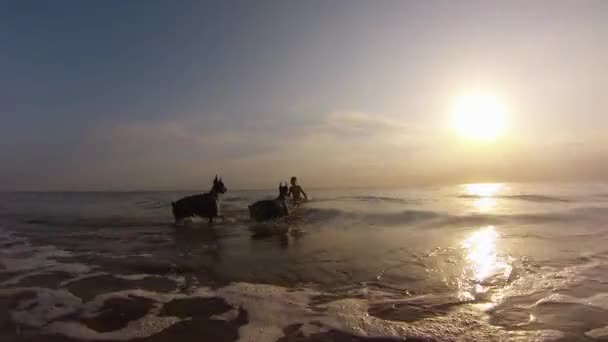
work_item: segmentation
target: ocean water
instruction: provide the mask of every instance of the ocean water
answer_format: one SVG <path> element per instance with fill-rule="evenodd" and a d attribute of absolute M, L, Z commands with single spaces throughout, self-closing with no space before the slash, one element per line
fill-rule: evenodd
<path fill-rule="evenodd" d="M 307 190 L 313 199 L 295 210 L 290 217 L 265 224 L 254 224 L 248 219 L 247 205 L 257 200 L 276 196 L 276 191 L 230 191 L 221 198 L 226 221 L 209 224 L 199 219 L 175 226 L 170 211 L 170 202 L 190 193 L 168 192 L 78 193 L 0 193 L 0 341 L 138 340 L 143 341 L 385 341 L 583 341 L 608 340 L 608 186 L 603 184 L 484 184 L 395 189 Z"/>

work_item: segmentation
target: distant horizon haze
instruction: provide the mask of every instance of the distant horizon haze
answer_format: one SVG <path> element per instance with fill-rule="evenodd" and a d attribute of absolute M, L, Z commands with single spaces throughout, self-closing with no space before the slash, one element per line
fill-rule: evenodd
<path fill-rule="evenodd" d="M 0 191 L 59 191 L 208 190 L 216 173 L 223 176 L 228 189 L 267 189 L 296 175 L 304 188 L 391 187 L 490 182 L 608 182 L 608 67 L 608 1 L 595 0 L 487 1 L 209 1 L 85 2 L 70 0 L 43 2 L 26 0 L 6 3 L 0 15 L 0 73 Z"/>

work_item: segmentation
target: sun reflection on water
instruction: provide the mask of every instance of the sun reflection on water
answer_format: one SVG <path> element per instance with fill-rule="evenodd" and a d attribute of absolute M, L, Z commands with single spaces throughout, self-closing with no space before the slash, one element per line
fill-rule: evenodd
<path fill-rule="evenodd" d="M 462 247 L 466 249 L 467 253 L 466 258 L 473 273 L 474 278 L 478 281 L 482 281 L 492 274 L 496 266 L 497 261 L 496 250 L 496 242 L 498 234 L 492 225 L 472 234 L 463 242 Z"/>
<path fill-rule="evenodd" d="M 497 203 L 496 199 L 495 198 L 487 197 L 477 198 L 473 203 L 473 205 L 478 212 L 481 213 L 489 213 L 494 211 L 496 207 Z"/>
<path fill-rule="evenodd" d="M 463 276 L 460 282 L 460 298 L 466 300 L 472 300 L 477 299 L 478 295 L 486 293 L 491 286 L 498 282 L 505 282 L 509 277 L 512 271 L 512 267 L 509 262 L 511 261 L 500 256 L 497 249 L 497 243 L 499 235 L 494 226 L 487 226 L 476 231 L 471 234 L 463 241 L 461 246 L 464 250 L 466 263 L 463 272 Z"/>
<path fill-rule="evenodd" d="M 474 184 L 466 184 L 464 185 L 467 195 L 475 197 L 473 204 L 474 208 L 480 213 L 489 213 L 495 211 L 497 205 L 497 201 L 495 197 L 498 193 L 502 191 L 504 187 L 504 183 L 476 183 Z"/>
<path fill-rule="evenodd" d="M 504 185 L 503 183 L 476 183 L 472 184 L 465 184 L 466 191 L 469 195 L 483 197 L 490 197 L 494 196 L 503 189 Z"/>

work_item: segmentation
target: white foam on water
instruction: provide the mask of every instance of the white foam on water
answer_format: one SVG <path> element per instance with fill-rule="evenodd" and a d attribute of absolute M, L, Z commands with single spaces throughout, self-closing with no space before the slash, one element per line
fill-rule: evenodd
<path fill-rule="evenodd" d="M 558 331 L 530 331 L 508 332 L 491 325 L 474 310 L 455 310 L 446 315 L 423 319 L 409 323 L 386 320 L 368 315 L 369 299 L 342 299 L 314 306 L 320 311 L 312 308 L 310 299 L 323 293 L 308 289 L 292 289 L 271 285 L 236 283 L 219 289 L 199 288 L 190 294 L 178 293 L 163 293 L 136 289 L 132 289 L 102 294 L 83 304 L 80 299 L 65 290 L 53 290 L 37 288 L 28 288 L 1 290 L 0 295 L 8 295 L 31 289 L 38 294 L 35 298 L 22 301 L 11 315 L 17 323 L 42 328 L 45 333 L 60 334 L 74 338 L 88 340 L 126 340 L 151 336 L 179 322 L 190 318 L 166 317 L 157 316 L 163 305 L 175 299 L 186 299 L 220 297 L 235 308 L 225 313 L 210 318 L 229 320 L 237 318 L 239 306 L 247 311 L 249 321 L 239 329 L 239 342 L 272 342 L 284 336 L 283 330 L 291 325 L 302 324 L 300 331 L 306 335 L 325 332 L 331 329 L 365 337 L 387 337 L 402 338 L 415 337 L 442 340 L 498 340 L 551 341 L 563 335 Z M 157 303 L 145 316 L 128 323 L 124 328 L 109 332 L 98 332 L 76 321 L 60 321 L 61 317 L 77 312 L 81 318 L 93 318 L 99 315 L 106 301 L 113 298 L 133 299 L 133 297 L 147 298 Z"/>
<path fill-rule="evenodd" d="M 172 293 L 178 293 L 180 289 L 184 287 L 186 283 L 186 279 L 185 276 L 177 275 L 168 275 L 146 274 L 135 274 L 129 275 L 113 274 L 109 274 L 117 278 L 131 281 L 144 280 L 150 278 L 165 279 L 173 281 L 176 285 L 175 290 L 169 292 Z"/>
<path fill-rule="evenodd" d="M 585 332 L 585 335 L 591 338 L 596 339 L 605 340 L 603 339 L 608 339 L 608 324 L 606 327 L 602 328 L 595 329 Z"/>
<path fill-rule="evenodd" d="M 293 324 L 307 322 L 312 319 L 316 319 L 320 316 L 308 307 L 310 298 L 318 293 L 311 290 L 292 290 L 282 287 L 267 285 L 260 285 L 245 283 L 236 283 L 217 290 L 214 294 L 222 298 L 231 305 L 235 307 L 243 307 L 248 313 L 249 322 L 239 329 L 239 342 L 258 341 L 274 341 L 284 336 L 283 329 Z"/>
<path fill-rule="evenodd" d="M 564 303 L 579 304 L 596 307 L 601 309 L 608 310 L 608 293 L 601 293 L 588 297 L 584 298 L 580 298 L 562 294 L 553 294 L 545 298 L 538 300 L 533 306 L 540 304 L 547 303 Z"/>
<path fill-rule="evenodd" d="M 18 275 L 3 282 L 0 282 L 0 286 L 4 287 L 16 285 L 24 279 L 32 276 L 41 275 L 51 274 L 50 272 L 44 271 L 35 271 L 33 272 L 29 272 L 22 274 Z"/>
<path fill-rule="evenodd" d="M 364 337 L 392 337 L 401 339 L 411 337 L 445 340 L 489 340 L 551 341 L 563 337 L 563 333 L 556 331 L 524 331 L 510 332 L 491 325 L 477 311 L 464 307 L 444 315 L 422 319 L 409 323 L 385 320 L 368 314 L 369 305 L 390 302 L 399 303 L 420 300 L 426 302 L 431 299 L 421 296 L 395 300 L 395 294 L 376 290 L 358 288 L 349 292 L 350 299 L 343 299 L 315 306 L 315 311 L 310 304 L 313 297 L 326 294 L 310 289 L 291 289 L 279 286 L 244 283 L 236 283 L 214 290 L 202 287 L 189 294 L 180 293 L 176 290 L 168 293 L 131 289 L 98 295 L 92 300 L 83 304 L 81 300 L 65 290 L 55 290 L 39 288 L 20 288 L 0 291 L 0 295 L 12 291 L 34 290 L 37 294 L 35 298 L 22 301 L 11 314 L 16 323 L 36 327 L 42 327 L 44 332 L 62 334 L 74 338 L 90 340 L 124 340 L 151 336 L 187 318 L 157 316 L 162 305 L 176 299 L 221 297 L 235 309 L 210 318 L 221 320 L 232 320 L 238 317 L 238 307 L 247 310 L 249 321 L 239 329 L 239 342 L 271 342 L 283 337 L 285 328 L 291 325 L 300 324 L 300 331 L 306 335 L 321 333 L 333 329 Z M 136 281 L 159 276 L 147 274 L 113 274 L 105 272 L 92 272 L 94 268 L 76 263 L 62 263 L 52 259 L 58 257 L 71 257 L 71 253 L 49 246 L 35 248 L 25 244 L 3 251 L 0 262 L 9 270 L 27 272 L 2 283 L 6 285 L 16 284 L 25 277 L 59 271 L 67 272 L 77 275 L 59 284 L 64 286 L 86 278 L 102 275 L 111 275 L 120 279 Z M 99 315 L 106 301 L 112 298 L 132 299 L 138 296 L 152 300 L 157 304 L 145 316 L 129 322 L 123 329 L 100 333 L 76 321 L 57 321 L 62 317 L 77 312 L 81 318 L 93 318 Z M 585 281 L 581 277 L 581 272 L 591 270 L 599 263 L 591 262 L 586 264 L 522 277 L 505 287 L 506 298 L 516 295 L 532 294 L 540 291 L 566 289 L 576 282 Z M 535 302 L 531 306 L 550 301 L 578 303 L 608 309 L 608 294 L 599 294 L 586 298 L 577 298 L 564 295 L 554 294 Z M 605 328 L 588 331 L 588 336 L 603 336 Z M 185 284 L 185 277 L 176 275 L 167 277 L 179 284 Z"/>
<path fill-rule="evenodd" d="M 75 296 L 68 291 L 63 289 L 55 290 L 43 288 L 15 288 L 11 289 L 0 289 L 0 296 L 12 296 L 25 291 L 34 291 L 37 296 L 19 302 L 16 309 L 10 313 L 14 323 L 27 326 L 41 328 L 44 333 L 59 334 L 74 338 L 86 340 L 126 340 L 151 336 L 184 319 L 170 316 L 166 317 L 157 316 L 163 304 L 177 298 L 186 298 L 191 297 L 186 295 L 166 294 L 136 289 L 98 295 L 93 300 L 83 304 L 81 299 Z M 157 304 L 145 316 L 129 322 L 124 328 L 109 332 L 97 332 L 76 321 L 57 321 L 62 317 L 77 313 L 82 318 L 93 318 L 99 315 L 101 309 L 106 301 L 113 298 L 133 299 L 134 296 L 155 300 Z"/>
<path fill-rule="evenodd" d="M 306 322 L 305 321 L 300 328 L 300 332 L 305 336 L 309 336 L 315 334 L 328 332 L 330 330 L 329 327 L 321 326 L 317 324 L 313 324 Z"/>
<path fill-rule="evenodd" d="M 508 334 L 508 341 L 517 342 L 517 341 L 526 342 L 535 342 L 554 341 L 562 339 L 565 335 L 561 331 L 551 330 L 541 330 L 539 331 L 510 331 Z"/>
<path fill-rule="evenodd" d="M 239 310 L 235 309 L 232 309 L 222 314 L 212 315 L 210 318 L 214 320 L 229 321 L 231 321 L 237 318 L 239 314 Z"/>
<path fill-rule="evenodd" d="M 571 266 L 561 269 L 545 268 L 536 273 L 523 275 L 500 290 L 499 295 L 495 296 L 496 301 L 495 305 L 514 297 L 520 297 L 533 296 L 540 293 L 549 292 L 548 296 L 537 301 L 530 302 L 530 305 L 525 307 L 530 308 L 544 301 L 549 301 L 553 300 L 559 296 L 555 291 L 568 290 L 578 284 L 583 283 L 589 280 L 586 274 L 595 272 L 594 268 L 603 265 L 597 261 L 590 261 L 583 264 Z M 602 297 L 597 300 L 604 300 Z"/>
<path fill-rule="evenodd" d="M 75 276 L 75 277 L 66 280 L 60 283 L 60 287 L 64 287 L 72 283 L 80 281 L 89 278 L 105 275 L 109 274 L 108 273 L 99 271 L 100 272 L 91 272 Z"/>
<path fill-rule="evenodd" d="M 176 290 L 174 291 L 178 291 L 177 289 L 182 288 L 185 284 L 186 280 L 184 276 L 178 275 L 164 275 L 164 276 L 153 274 L 132 274 L 126 275 L 118 274 L 106 273 L 107 275 L 111 275 L 116 278 L 132 281 L 143 280 L 148 278 L 152 278 L 167 279 L 172 281 L 176 283 Z"/>
<path fill-rule="evenodd" d="M 452 340 L 470 333 L 470 329 L 474 326 L 481 339 L 487 336 L 498 333 L 499 329 L 488 325 L 480 318 L 478 313 L 471 311 L 457 311 L 444 316 L 423 319 L 409 323 L 385 320 L 368 314 L 369 302 L 363 299 L 344 299 L 327 304 L 327 317 L 321 322 L 334 329 L 365 337 L 391 337 L 403 339 L 413 337 L 427 339 Z"/>
<path fill-rule="evenodd" d="M 601 308 L 605 310 L 608 310 L 608 293 L 600 293 L 602 294 L 597 294 L 593 296 L 582 299 L 577 299 L 578 303 L 596 307 Z M 608 322 L 608 317 L 607 320 Z"/>
<path fill-rule="evenodd" d="M 292 290 L 278 286 L 242 283 L 238 283 L 213 291 L 203 289 L 204 296 L 219 296 L 235 307 L 243 307 L 248 313 L 250 321 L 239 329 L 239 342 L 255 341 L 260 342 L 272 342 L 284 336 L 283 329 L 291 325 L 302 324 L 301 331 L 306 335 L 325 332 L 331 329 L 363 337 L 393 337 L 399 339 L 405 339 L 415 337 L 446 341 L 461 340 L 509 340 L 514 337 L 512 333 L 491 325 L 476 310 L 468 309 L 455 310 L 446 315 L 423 319 L 409 323 L 386 320 L 368 315 L 369 299 L 343 299 L 316 306 L 320 311 L 313 310 L 310 304 L 312 297 L 323 294 L 313 290 L 302 289 Z M 563 334 L 559 331 L 544 330 L 540 331 L 522 331 L 515 334 L 523 341 L 549 341 L 561 338 Z"/>
<path fill-rule="evenodd" d="M 89 317 L 95 317 L 106 302 L 111 299 L 127 299 L 132 300 L 137 297 L 151 300 L 159 304 L 164 304 L 176 299 L 192 298 L 192 296 L 185 294 L 164 293 L 144 290 L 140 289 L 128 289 L 114 292 L 106 293 L 98 295 L 90 301 L 85 303 L 81 308 L 83 314 Z"/>
<path fill-rule="evenodd" d="M 73 255 L 68 252 L 51 246 L 37 247 L 33 247 L 22 245 L 12 249 L 2 251 L 2 255 L 0 262 L 4 267 L 4 272 L 23 272 L 0 283 L 0 286 L 6 287 L 17 285 L 26 278 L 42 275 L 50 275 L 54 273 L 67 273 L 78 276 L 69 280 L 63 281 L 59 286 L 64 286 L 71 280 L 78 278 L 91 276 L 93 267 L 79 263 L 65 263 L 52 259 L 58 257 L 68 257 Z"/>
<path fill-rule="evenodd" d="M 141 280 L 145 279 L 149 277 L 152 277 L 152 275 L 148 274 L 134 274 L 126 275 L 116 274 L 112 274 L 113 277 L 121 279 L 126 280 L 134 281 Z"/>
<path fill-rule="evenodd" d="M 74 321 L 62 322 L 54 322 L 48 325 L 44 330 L 47 334 L 61 334 L 70 337 L 83 340 L 115 340 L 124 341 L 139 338 L 144 338 L 152 336 L 177 323 L 184 320 L 177 317 L 159 317 L 154 314 L 151 314 L 130 322 L 123 328 L 118 330 L 107 332 L 98 332 L 89 328 L 82 324 Z"/>
<path fill-rule="evenodd" d="M 11 316 L 14 321 L 22 325 L 33 327 L 42 327 L 51 321 L 76 312 L 80 307 L 82 303 L 81 299 L 75 296 L 68 291 L 63 289 L 55 290 L 44 288 L 20 288 L 14 289 L 0 290 L 0 295 L 14 295 L 20 292 L 31 290 L 37 293 L 35 297 L 20 302 L 15 310 L 11 312 Z"/>
<path fill-rule="evenodd" d="M 98 295 L 92 300 L 83 304 L 81 299 L 64 289 L 55 290 L 46 288 L 34 287 L 19 287 L 15 288 L 0 289 L 0 296 L 13 296 L 25 291 L 34 291 L 35 297 L 20 301 L 15 309 L 10 313 L 12 319 L 16 324 L 38 328 L 47 333 L 57 333 L 76 338 L 90 340 L 128 340 L 134 338 L 147 337 L 155 334 L 184 319 L 173 317 L 158 317 L 157 315 L 163 304 L 176 298 L 189 298 L 187 295 L 168 294 L 139 290 L 127 290 Z M 60 283 L 61 288 L 87 278 L 105 275 L 111 275 L 122 279 L 135 281 L 158 276 L 146 274 L 127 275 L 113 274 L 105 272 L 91 272 L 93 268 L 86 265 L 75 263 L 64 263 L 53 259 L 59 257 L 72 257 L 71 253 L 52 246 L 33 247 L 26 243 L 2 250 L 0 261 L 6 271 L 15 272 L 24 272 L 0 284 L 4 286 L 14 286 L 27 277 L 51 274 L 55 272 L 65 272 L 77 275 Z M 74 321 L 61 321 L 61 318 L 77 313 L 80 318 L 94 318 L 100 314 L 101 309 L 106 301 L 112 298 L 125 298 L 132 299 L 132 295 L 156 301 L 154 308 L 143 317 L 128 323 L 126 327 L 115 331 L 102 333 L 94 331 L 81 323 Z M 179 284 L 185 283 L 185 277 L 176 275 L 167 277 Z"/>
<path fill-rule="evenodd" d="M 178 288 L 185 283 L 185 276 L 173 275 L 163 276 L 152 274 L 120 274 L 105 272 L 99 272 L 93 272 L 82 274 L 66 280 L 60 283 L 60 286 L 64 287 L 72 283 L 80 281 L 86 279 L 101 276 L 111 276 L 115 278 L 131 281 L 143 280 L 147 278 L 153 278 L 168 279 L 176 283 Z"/>
<path fill-rule="evenodd" d="M 163 304 L 165 304 L 175 299 L 187 299 L 211 296 L 212 292 L 205 288 L 200 288 L 195 295 L 172 293 L 165 293 L 136 289 L 131 289 L 97 295 L 93 300 L 86 303 L 79 308 L 81 318 L 93 318 L 99 315 L 106 301 L 118 298 L 131 300 L 135 297 L 143 298 L 152 300 L 156 302 L 153 308 L 144 316 L 138 319 L 130 321 L 125 327 L 114 331 L 106 332 L 98 332 L 76 321 L 59 321 L 50 323 L 44 330 L 46 333 L 59 334 L 74 338 L 86 340 L 118 340 L 123 341 L 138 338 L 145 338 L 154 335 L 175 324 L 190 319 L 171 316 L 158 316 Z"/>
<path fill-rule="evenodd" d="M 175 282 L 176 284 L 176 289 L 173 291 L 171 292 L 176 292 L 176 293 L 180 290 L 178 289 L 184 288 L 185 285 L 186 287 L 186 278 L 185 276 L 177 275 L 169 275 L 164 277 Z"/>
<path fill-rule="evenodd" d="M 59 249 L 53 246 L 49 246 L 33 247 L 26 243 L 21 245 L 11 247 L 2 251 L 2 255 L 0 262 L 4 267 L 5 271 L 13 272 L 37 271 L 35 272 L 44 271 L 64 272 L 74 274 L 90 272 L 92 267 L 79 263 L 65 263 L 56 261 L 54 258 L 63 257 L 69 257 L 74 256 L 70 252 Z"/>

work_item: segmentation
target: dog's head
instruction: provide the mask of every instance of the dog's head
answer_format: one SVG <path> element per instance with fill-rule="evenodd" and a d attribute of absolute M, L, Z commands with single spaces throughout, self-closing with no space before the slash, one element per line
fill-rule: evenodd
<path fill-rule="evenodd" d="M 213 186 L 212 190 L 217 193 L 224 193 L 228 190 L 227 189 L 225 186 L 221 177 L 219 179 L 217 175 L 216 176 L 213 182 Z"/>
<path fill-rule="evenodd" d="M 284 199 L 288 197 L 288 186 L 287 181 L 284 186 L 282 183 L 279 183 L 279 198 Z"/>

